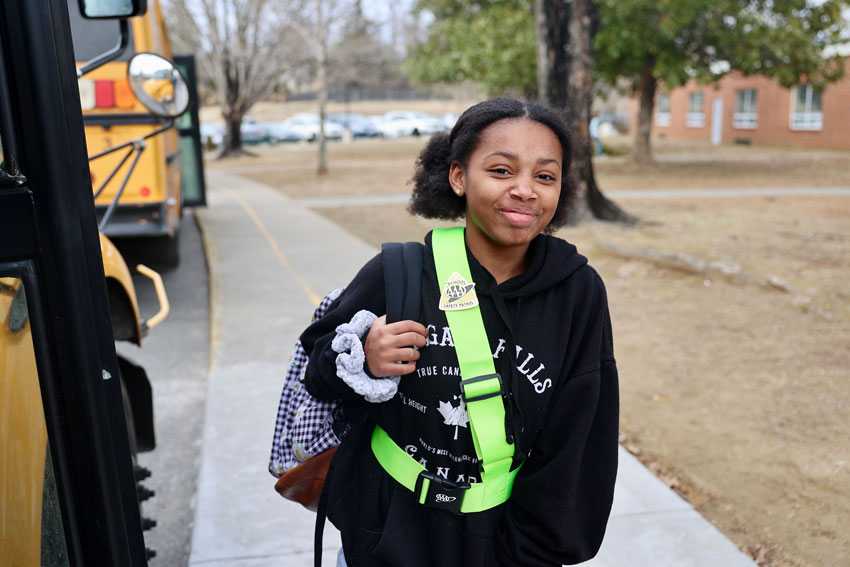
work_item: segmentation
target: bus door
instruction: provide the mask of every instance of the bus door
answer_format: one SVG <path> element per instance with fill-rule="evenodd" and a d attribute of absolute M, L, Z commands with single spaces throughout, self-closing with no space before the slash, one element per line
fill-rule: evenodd
<path fill-rule="evenodd" d="M 206 190 L 203 172 L 203 161 L 199 125 L 199 96 L 192 96 L 189 110 L 176 119 L 176 126 L 178 131 L 181 156 L 182 174 L 182 191 L 183 207 L 206 206 Z M 189 91 L 197 94 L 197 81 L 195 67 L 195 59 L 193 55 L 175 55 L 174 62 L 189 84 Z"/>
<path fill-rule="evenodd" d="M 0 510 L 0 563 L 18 567 L 91 565 L 144 566 L 147 562 L 110 319 L 71 40 L 67 0 L 29 0 L 25 2 L 0 2 Z M 80 0 L 105 16 L 133 16 L 144 10 L 144 0 Z"/>

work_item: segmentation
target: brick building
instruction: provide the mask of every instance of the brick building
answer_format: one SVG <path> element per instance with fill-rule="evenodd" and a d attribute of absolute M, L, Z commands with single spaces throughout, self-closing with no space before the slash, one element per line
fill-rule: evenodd
<path fill-rule="evenodd" d="M 761 76 L 745 76 L 736 72 L 729 73 L 715 85 L 700 85 L 692 80 L 685 85 L 657 95 L 654 109 L 653 132 L 675 139 L 703 140 L 715 143 L 747 143 L 765 145 L 777 145 L 850 150 L 850 56 L 845 56 L 845 75 L 840 81 L 828 85 L 822 90 L 803 84 L 787 89 L 782 87 L 774 80 Z M 637 121 L 637 102 L 632 101 L 634 125 Z"/>

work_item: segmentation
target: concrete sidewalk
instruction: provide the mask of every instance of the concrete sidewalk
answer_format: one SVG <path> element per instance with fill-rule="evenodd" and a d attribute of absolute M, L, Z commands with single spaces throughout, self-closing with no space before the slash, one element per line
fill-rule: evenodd
<path fill-rule="evenodd" d="M 312 564 L 314 514 L 280 498 L 273 490 L 274 479 L 266 470 L 283 375 L 292 345 L 311 316 L 314 298 L 348 282 L 377 251 L 300 204 L 263 185 L 214 171 L 208 173 L 208 209 L 195 211 L 204 233 L 210 272 L 211 316 L 211 360 L 199 483 L 190 565 L 218 567 L 303 566 Z M 585 564 L 594 567 L 716 567 L 752 567 L 756 564 L 622 448 L 613 513 L 599 557 Z M 340 539 L 330 524 L 326 527 L 324 565 L 333 566 Z"/>

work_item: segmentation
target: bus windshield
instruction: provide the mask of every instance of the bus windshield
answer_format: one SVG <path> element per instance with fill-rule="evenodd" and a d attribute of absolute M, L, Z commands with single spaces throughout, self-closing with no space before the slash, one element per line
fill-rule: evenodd
<path fill-rule="evenodd" d="M 69 12 L 75 56 L 75 61 L 80 62 L 88 61 L 114 48 L 120 42 L 120 23 L 116 20 L 100 20 L 83 18 L 80 13 L 78 0 L 68 0 Z M 135 51 L 133 46 L 132 31 L 132 26 L 130 26 L 130 40 L 127 48 L 116 61 L 128 61 L 133 55 Z"/>

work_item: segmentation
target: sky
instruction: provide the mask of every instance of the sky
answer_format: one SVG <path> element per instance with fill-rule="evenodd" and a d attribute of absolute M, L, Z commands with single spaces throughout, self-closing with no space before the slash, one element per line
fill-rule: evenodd
<path fill-rule="evenodd" d="M 388 43 L 392 42 L 393 8 L 394 8 L 396 16 L 399 20 L 398 25 L 403 21 L 402 19 L 410 13 L 415 0 L 361 0 L 364 14 L 367 18 L 381 25 L 382 40 Z"/>

